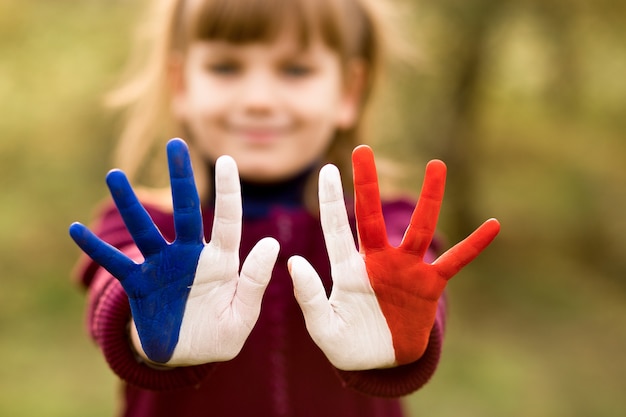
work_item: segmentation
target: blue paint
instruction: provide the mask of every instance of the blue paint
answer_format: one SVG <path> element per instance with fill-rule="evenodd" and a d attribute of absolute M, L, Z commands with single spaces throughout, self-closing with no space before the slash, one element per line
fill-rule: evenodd
<path fill-rule="evenodd" d="M 174 220 L 176 232 L 176 240 L 170 244 L 165 240 L 137 198 L 123 172 L 114 169 L 107 176 L 107 183 L 116 205 L 132 237 L 145 259 L 142 264 L 137 264 L 115 248 L 98 238 L 83 225 L 76 223 L 70 226 L 70 235 L 84 252 L 119 280 L 129 298 L 132 315 L 144 350 L 149 359 L 159 363 L 165 363 L 170 360 L 178 341 L 186 304 L 194 279 L 200 253 L 204 247 L 202 219 L 198 194 L 195 185 L 187 145 L 181 139 L 172 139 L 167 146 L 168 160 L 174 207 Z"/>

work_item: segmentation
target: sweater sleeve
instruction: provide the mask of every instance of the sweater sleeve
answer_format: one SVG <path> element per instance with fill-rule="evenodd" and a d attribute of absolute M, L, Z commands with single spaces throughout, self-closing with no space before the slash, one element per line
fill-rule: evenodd
<path fill-rule="evenodd" d="M 440 359 L 445 331 L 446 309 L 446 297 L 445 292 L 438 302 L 438 307 L 434 324 L 431 330 L 427 347 L 421 358 L 412 363 L 392 368 L 357 371 L 345 371 L 337 369 L 337 373 L 345 386 L 367 395 L 386 397 L 398 397 L 407 395 L 419 389 L 428 382 L 436 370 Z M 399 245 L 407 227 L 415 205 L 407 200 L 400 200 L 383 204 L 383 209 L 389 242 L 395 246 Z M 424 260 L 428 262 L 434 261 L 440 250 L 439 241 L 435 238 Z"/>
<path fill-rule="evenodd" d="M 130 307 L 127 296 L 118 280 L 105 270 L 83 254 L 75 271 L 76 278 L 87 290 L 86 324 L 89 334 L 102 351 L 109 366 L 121 379 L 132 385 L 151 390 L 169 390 L 197 385 L 209 375 L 216 364 L 208 364 L 186 367 L 160 369 L 147 365 L 136 354 L 130 341 L 128 328 L 131 318 Z M 93 230 L 101 238 L 129 255 L 137 250 L 120 217 L 114 207 L 107 207 Z"/>

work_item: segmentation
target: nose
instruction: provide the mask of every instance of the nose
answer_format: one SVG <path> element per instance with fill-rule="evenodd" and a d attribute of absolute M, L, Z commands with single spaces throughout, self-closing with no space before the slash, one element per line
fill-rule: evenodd
<path fill-rule="evenodd" d="M 240 96 L 241 104 L 243 110 L 251 114 L 263 114 L 272 112 L 278 103 L 278 93 L 276 83 L 269 71 L 260 70 L 249 72 L 246 76 L 245 82 L 243 84 Z"/>

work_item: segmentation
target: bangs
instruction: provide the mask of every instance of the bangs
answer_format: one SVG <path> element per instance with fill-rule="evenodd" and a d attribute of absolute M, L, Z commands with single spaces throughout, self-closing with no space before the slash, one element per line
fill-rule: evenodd
<path fill-rule="evenodd" d="M 291 31 L 302 46 L 307 47 L 313 39 L 319 36 L 323 42 L 343 55 L 348 42 L 344 35 L 349 32 L 342 30 L 342 24 L 352 26 L 346 22 L 355 17 L 342 15 L 340 4 L 345 2 L 338 0 L 202 0 L 193 2 L 184 15 L 189 18 L 185 29 L 188 41 L 199 40 L 221 40 L 239 44 L 253 42 L 272 42 L 286 30 Z"/>

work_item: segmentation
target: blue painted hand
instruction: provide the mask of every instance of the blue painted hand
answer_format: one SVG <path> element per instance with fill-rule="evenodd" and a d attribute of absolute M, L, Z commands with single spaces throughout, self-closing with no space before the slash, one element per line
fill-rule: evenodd
<path fill-rule="evenodd" d="M 205 243 L 200 206 L 187 146 L 181 139 L 172 139 L 167 147 L 173 201 L 176 238 L 171 244 L 165 240 L 137 198 L 123 172 L 115 169 L 108 174 L 107 182 L 116 205 L 144 260 L 140 264 L 97 237 L 82 224 L 75 223 L 70 226 L 70 235 L 82 250 L 119 280 L 129 298 L 132 315 L 131 331 L 139 353 L 150 361 L 170 366 L 189 365 L 228 360 L 238 354 L 259 316 L 261 302 L 280 248 L 276 239 L 266 238 L 257 243 L 244 262 L 239 273 L 239 251 L 242 211 L 239 178 L 235 161 L 225 155 L 216 161 L 216 196 L 215 217 L 210 241 Z"/>

